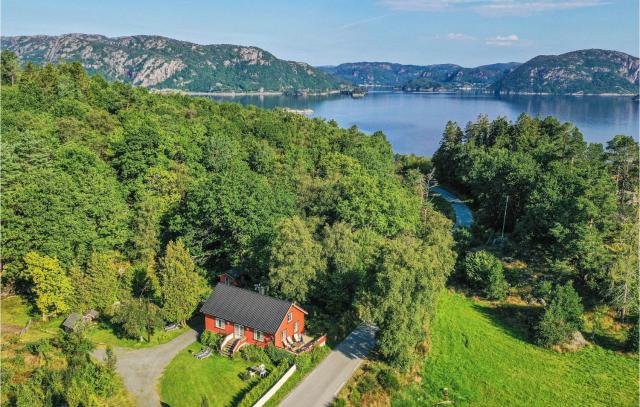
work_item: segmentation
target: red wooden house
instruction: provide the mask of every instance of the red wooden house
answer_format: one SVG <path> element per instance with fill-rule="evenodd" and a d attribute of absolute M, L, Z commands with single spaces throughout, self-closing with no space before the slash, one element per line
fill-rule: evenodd
<path fill-rule="evenodd" d="M 271 343 L 280 348 L 285 348 L 290 341 L 296 336 L 301 336 L 304 331 L 304 320 L 307 313 L 300 306 L 293 302 L 281 300 L 228 284 L 218 283 L 210 297 L 206 300 L 200 310 L 205 316 L 205 329 L 221 334 L 229 338 L 235 339 L 234 352 L 241 344 L 246 343 L 264 347 Z"/>

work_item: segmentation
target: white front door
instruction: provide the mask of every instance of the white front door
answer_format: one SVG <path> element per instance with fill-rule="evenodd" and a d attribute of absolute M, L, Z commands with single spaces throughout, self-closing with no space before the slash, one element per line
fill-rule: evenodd
<path fill-rule="evenodd" d="M 236 338 L 240 338 L 244 336 L 244 328 L 243 326 L 238 324 L 234 324 L 234 337 Z"/>

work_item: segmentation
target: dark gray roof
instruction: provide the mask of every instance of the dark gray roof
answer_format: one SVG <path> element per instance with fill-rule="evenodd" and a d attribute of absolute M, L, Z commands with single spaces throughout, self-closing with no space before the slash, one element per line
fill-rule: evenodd
<path fill-rule="evenodd" d="M 294 303 L 259 294 L 259 293 L 229 285 L 218 283 L 213 292 L 200 309 L 202 313 L 210 315 L 264 332 L 274 334 L 277 330 L 284 319 L 287 312 Z"/>
<path fill-rule="evenodd" d="M 63 323 L 63 326 L 70 329 L 75 329 L 77 323 L 81 321 L 81 317 L 82 318 L 80 314 L 74 312 L 67 317 Z"/>

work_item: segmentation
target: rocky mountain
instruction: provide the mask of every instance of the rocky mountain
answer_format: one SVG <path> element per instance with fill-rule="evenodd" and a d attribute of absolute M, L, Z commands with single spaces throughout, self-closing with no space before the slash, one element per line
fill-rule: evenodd
<path fill-rule="evenodd" d="M 358 62 L 356 63 L 347 63 L 332 67 L 322 67 L 325 72 L 337 75 L 350 82 L 359 85 L 401 87 L 408 91 L 433 90 L 451 90 L 465 88 L 484 89 L 493 84 L 508 72 L 517 67 L 519 63 L 501 63 L 470 68 L 466 68 L 453 64 L 441 64 L 421 66 L 417 65 L 406 65 L 383 62 Z"/>
<path fill-rule="evenodd" d="M 621 52 L 597 49 L 575 51 L 559 55 L 544 55 L 538 56 L 519 66 L 496 83 L 495 90 L 501 93 L 537 93 L 560 94 L 637 94 L 639 81 L 639 58 Z"/>
<path fill-rule="evenodd" d="M 595 49 L 570 52 L 559 55 L 544 55 L 538 56 L 522 64 L 516 63 L 502 63 L 466 68 L 451 64 L 428 65 L 424 66 L 395 64 L 383 62 L 363 62 L 342 64 L 334 67 L 323 67 L 323 71 L 340 76 L 345 80 L 358 85 L 399 87 L 406 91 L 452 91 L 466 89 L 503 93 L 558 94 L 637 94 L 639 81 L 639 58 L 621 52 Z"/>
<path fill-rule="evenodd" d="M 203 45 L 157 36 L 134 36 L 111 38 L 99 35 L 68 34 L 59 36 L 26 36 L 2 37 L 2 47 L 18 54 L 22 62 L 45 63 L 54 63 L 61 60 L 81 62 L 90 73 L 99 73 L 110 79 L 118 79 L 135 85 L 161 89 L 178 89 L 186 91 L 211 92 L 228 91 L 295 91 L 304 90 L 318 92 L 337 89 L 344 85 L 341 80 L 305 63 L 281 60 L 261 48 L 235 45 Z"/>

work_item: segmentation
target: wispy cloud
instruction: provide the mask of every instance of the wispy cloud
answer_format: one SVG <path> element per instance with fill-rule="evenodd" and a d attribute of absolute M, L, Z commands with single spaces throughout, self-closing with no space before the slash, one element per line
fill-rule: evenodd
<path fill-rule="evenodd" d="M 476 40 L 476 38 L 472 36 L 462 33 L 450 33 L 445 37 L 449 40 L 458 41 L 471 41 Z"/>
<path fill-rule="evenodd" d="M 554 11 L 574 9 L 599 6 L 609 4 L 609 0 L 379 0 L 379 3 L 393 10 L 404 11 L 469 11 L 485 15 L 494 15 L 498 16 L 511 15 L 528 15 Z"/>
<path fill-rule="evenodd" d="M 403 11 L 398 11 L 396 12 L 390 13 L 363 19 L 354 21 L 343 25 L 339 27 L 340 30 L 347 29 L 356 26 L 369 23 L 375 21 L 403 13 Z"/>
<path fill-rule="evenodd" d="M 519 42 L 520 38 L 514 34 L 503 36 L 499 35 L 491 38 L 488 38 L 485 42 L 486 45 L 495 46 L 511 46 Z"/>

